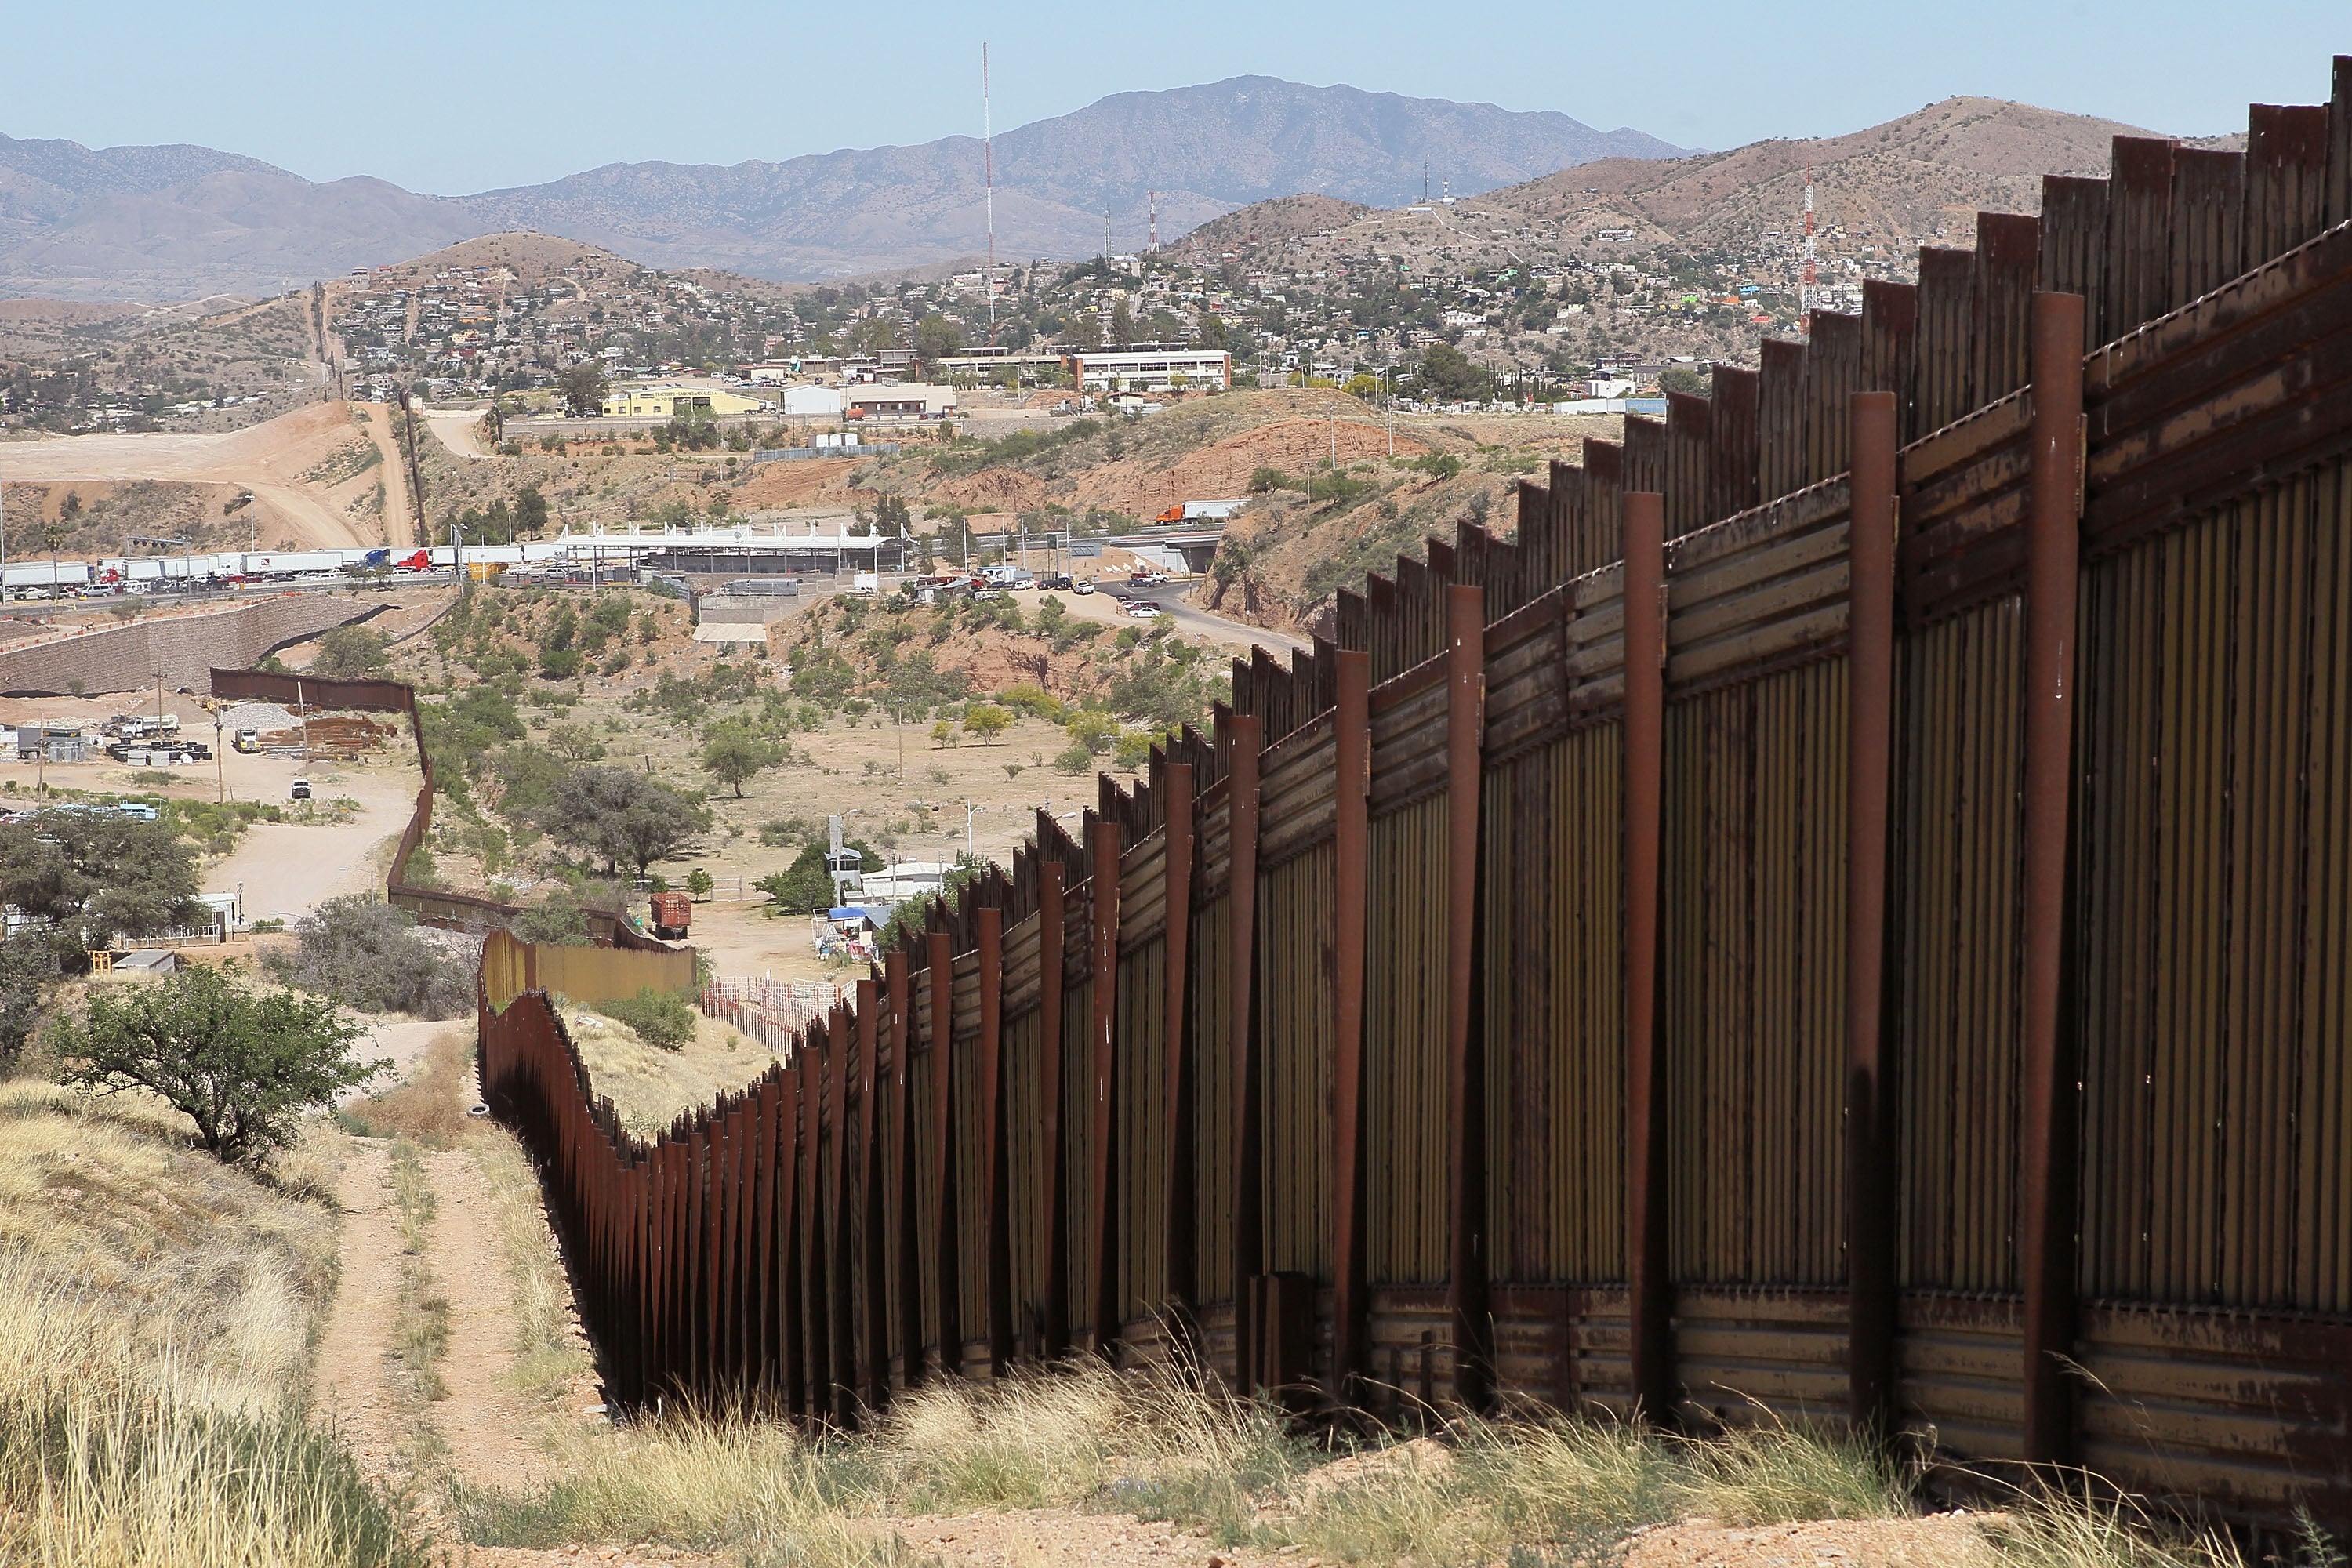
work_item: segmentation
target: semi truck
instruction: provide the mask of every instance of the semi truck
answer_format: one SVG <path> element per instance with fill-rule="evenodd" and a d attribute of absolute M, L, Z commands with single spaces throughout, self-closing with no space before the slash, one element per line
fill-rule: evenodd
<path fill-rule="evenodd" d="M 1155 522 L 1162 524 L 1179 524 L 1186 522 L 1225 521 L 1239 514 L 1248 504 L 1245 500 L 1211 500 L 1186 502 L 1166 509 L 1155 517 Z"/>
<path fill-rule="evenodd" d="M 690 921 L 690 900 L 686 893 L 678 891 L 664 891 L 652 894 L 650 900 L 650 921 L 656 936 L 665 940 L 682 940 L 688 934 Z"/>

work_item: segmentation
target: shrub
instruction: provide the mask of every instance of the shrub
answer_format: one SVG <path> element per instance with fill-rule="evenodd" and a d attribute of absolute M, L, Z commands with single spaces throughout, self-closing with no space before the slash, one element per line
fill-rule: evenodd
<path fill-rule="evenodd" d="M 1054 765 L 1059 773 L 1069 775 L 1082 774 L 1093 765 L 1094 754 L 1086 745 L 1075 743 L 1055 756 Z"/>
<path fill-rule="evenodd" d="M 632 1029 L 646 1045 L 659 1049 L 676 1051 L 695 1036 L 696 1016 L 684 999 L 676 994 L 659 992 L 649 986 L 641 989 L 634 997 L 606 1001 L 598 1010 Z"/>
<path fill-rule="evenodd" d="M 310 668 L 312 673 L 326 678 L 365 678 L 388 669 L 387 641 L 381 633 L 353 623 L 331 628 L 320 637 L 318 652 Z"/>
<path fill-rule="evenodd" d="M 296 923 L 297 947 L 271 952 L 264 961 L 269 974 L 281 982 L 368 1011 L 396 1011 L 433 1019 L 457 1017 L 471 1006 L 473 987 L 469 968 L 457 957 L 421 936 L 408 911 L 357 894 L 327 900 Z"/>

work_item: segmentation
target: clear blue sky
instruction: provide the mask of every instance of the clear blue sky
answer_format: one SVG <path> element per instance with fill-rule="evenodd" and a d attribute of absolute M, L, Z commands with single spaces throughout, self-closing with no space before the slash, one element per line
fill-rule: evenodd
<path fill-rule="evenodd" d="M 2226 5 L 2115 0 L 1839 0 L 1783 4 L 1404 4 L 1386 0 L 961 5 L 898 0 L 728 5 L 500 3 L 408 7 L 327 0 L 299 5 L 130 1 L 39 6 L 10 0 L 0 133 L 103 145 L 187 142 L 247 153 L 317 180 L 368 173 L 424 192 L 452 194 L 541 181 L 616 160 L 729 163 L 978 132 L 980 41 L 992 41 L 998 128 L 1071 110 L 1107 94 L 1255 74 L 1567 113 L 1602 130 L 1629 125 L 1685 145 L 1727 147 L 1760 138 L 1848 132 L 1957 93 L 2011 98 L 2188 135 L 2242 129 L 2245 103 L 2323 101 L 2332 52 L 2352 52 L 2352 0 L 2250 0 Z"/>

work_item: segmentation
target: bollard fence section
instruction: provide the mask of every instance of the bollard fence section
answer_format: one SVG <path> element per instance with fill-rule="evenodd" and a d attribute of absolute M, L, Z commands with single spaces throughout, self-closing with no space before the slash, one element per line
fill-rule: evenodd
<path fill-rule="evenodd" d="M 2344 1062 L 2352 930 L 2352 58 L 2326 108 L 2258 110 L 2242 155 L 2119 140 L 2112 179 L 2051 181 L 2040 219 L 1984 215 L 1976 251 L 1926 251 L 1917 286 L 1871 285 L 1863 308 L 1764 356 L 1519 490 L 1515 538 L 1465 525 L 1351 595 L 1311 652 L 1239 662 L 1210 733 L 1174 737 L 1132 788 L 1108 781 L 1075 836 L 1042 814 L 1033 839 L 905 940 L 853 996 L 813 1001 L 787 1066 L 646 1144 L 620 1134 L 539 995 L 481 1019 L 492 1103 L 538 1153 L 619 1398 L 755 1396 L 835 1423 L 913 1386 L 1080 1350 L 1129 1365 L 1193 1355 L 1237 1385 L 1392 1415 L 1413 1401 L 1609 1412 L 1685 1427 L 1837 1415 L 1981 1468 L 2081 1464 L 2147 1494 L 2191 1494 L 2244 1521 L 2352 1526 L 2352 1072 Z"/>

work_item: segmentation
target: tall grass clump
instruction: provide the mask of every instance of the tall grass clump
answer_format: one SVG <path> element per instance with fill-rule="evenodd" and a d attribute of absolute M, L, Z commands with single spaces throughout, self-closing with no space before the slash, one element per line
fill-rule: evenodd
<path fill-rule="evenodd" d="M 732 1413 L 685 1411 L 605 1431 L 572 1431 L 560 1440 L 558 1479 L 534 1491 L 512 1493 L 458 1481 L 451 1486 L 451 1517 L 467 1541 L 482 1545 L 540 1548 L 585 1542 L 658 1542 L 690 1551 L 738 1550 L 760 1561 L 884 1568 L 913 1561 L 895 1537 L 873 1521 L 884 1500 L 876 1475 L 859 1458 L 857 1441 L 814 1444 L 784 1422 Z"/>
<path fill-rule="evenodd" d="M 313 1308 L 322 1293 L 332 1226 L 252 1179 L 187 1151 L 187 1133 L 165 1113 L 128 1100 L 94 1110 L 52 1086 L 19 1081 L 0 1088 L 0 1563 L 68 1563 L 103 1568 L 188 1568 L 235 1562 L 315 1568 L 422 1564 L 401 1512 L 366 1481 L 333 1435 L 305 1422 L 301 1401 Z"/>

